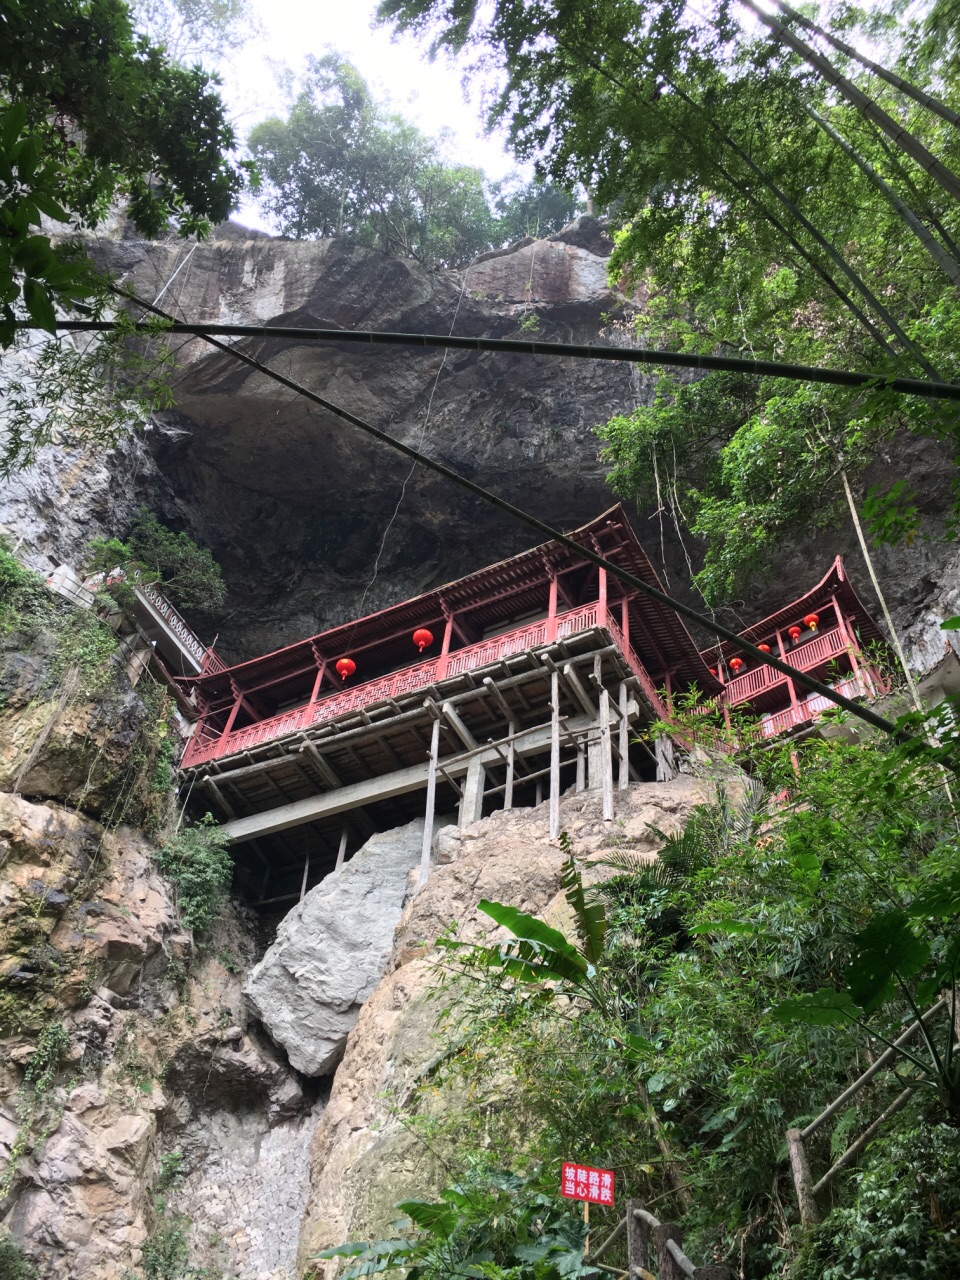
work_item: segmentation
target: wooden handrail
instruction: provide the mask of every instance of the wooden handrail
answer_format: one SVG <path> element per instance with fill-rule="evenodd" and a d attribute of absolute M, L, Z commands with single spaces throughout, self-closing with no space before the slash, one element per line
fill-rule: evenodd
<path fill-rule="evenodd" d="M 816 1198 L 830 1183 L 836 1175 L 854 1161 L 885 1122 L 903 1108 L 914 1095 L 917 1085 L 910 1085 L 860 1134 L 817 1182 L 813 1181 L 805 1143 L 826 1123 L 840 1113 L 869 1082 L 895 1059 L 920 1028 L 950 1002 L 950 996 L 943 996 L 903 1032 L 868 1069 L 802 1130 L 790 1127 L 786 1133 L 787 1146 L 802 1222 L 805 1227 L 815 1225 L 819 1220 Z"/>
<path fill-rule="evenodd" d="M 682 1231 L 677 1224 L 663 1223 L 647 1210 L 636 1200 L 629 1200 L 625 1217 L 618 1222 L 611 1233 L 594 1253 L 584 1256 L 585 1265 L 594 1265 L 606 1273 L 626 1277 L 630 1280 L 682 1280 L 686 1276 L 692 1280 L 732 1280 L 732 1272 L 727 1266 L 715 1264 L 697 1266 L 682 1249 Z M 595 1261 L 619 1236 L 625 1228 L 627 1235 L 627 1270 L 623 1271 Z M 651 1263 L 651 1231 L 653 1236 L 652 1244 L 656 1253 L 657 1276 L 649 1270 Z"/>

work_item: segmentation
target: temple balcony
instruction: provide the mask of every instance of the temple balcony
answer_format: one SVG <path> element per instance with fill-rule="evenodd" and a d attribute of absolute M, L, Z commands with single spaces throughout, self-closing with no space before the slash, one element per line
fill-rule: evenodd
<path fill-rule="evenodd" d="M 668 713 L 650 675 L 601 599 L 502 633 L 465 647 L 410 665 L 377 678 L 307 702 L 238 729 L 220 733 L 213 727 L 202 723 L 187 746 L 181 766 L 186 769 L 236 756 L 342 719 L 367 717 L 376 709 L 391 711 L 412 694 L 429 693 L 434 687 L 459 685 L 466 676 L 486 670 L 501 671 L 510 658 L 557 646 L 563 649 L 569 642 L 601 631 L 597 647 L 615 647 L 640 688 L 652 719 L 665 717 Z"/>

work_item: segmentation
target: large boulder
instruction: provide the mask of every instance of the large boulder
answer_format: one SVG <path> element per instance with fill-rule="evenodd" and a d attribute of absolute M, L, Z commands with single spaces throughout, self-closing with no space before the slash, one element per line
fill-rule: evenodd
<path fill-rule="evenodd" d="M 244 991 L 254 1011 L 275 1040 L 286 1050 L 292 1065 L 307 1076 L 331 1074 L 341 1057 L 348 1033 L 355 1026 L 361 1007 L 381 979 L 392 949 L 394 932 L 402 913 L 410 871 L 420 860 L 424 820 L 417 819 L 402 827 L 372 836 L 353 858 L 311 890 L 280 924 L 275 941 L 250 975 Z"/>

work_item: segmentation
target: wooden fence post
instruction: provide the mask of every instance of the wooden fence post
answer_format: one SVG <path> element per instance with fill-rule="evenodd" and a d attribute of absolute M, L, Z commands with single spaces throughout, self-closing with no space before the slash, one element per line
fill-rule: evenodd
<path fill-rule="evenodd" d="M 792 1172 L 797 1194 L 802 1226 L 807 1228 L 819 1222 L 819 1216 L 813 1191 L 813 1181 L 801 1131 L 797 1128 L 791 1128 L 785 1132 Z"/>
<path fill-rule="evenodd" d="M 667 1247 L 667 1241 L 675 1241 L 682 1249 L 682 1232 L 680 1227 L 673 1223 L 662 1223 L 653 1229 L 653 1241 L 657 1256 L 658 1280 L 686 1280 L 684 1273 L 670 1251 Z"/>
<path fill-rule="evenodd" d="M 649 1244 L 647 1224 L 643 1220 L 636 1216 L 634 1211 L 642 1207 L 640 1200 L 632 1199 L 627 1202 L 626 1218 L 627 1242 L 627 1266 L 630 1280 L 635 1280 L 635 1269 L 640 1268 L 649 1272 Z"/>

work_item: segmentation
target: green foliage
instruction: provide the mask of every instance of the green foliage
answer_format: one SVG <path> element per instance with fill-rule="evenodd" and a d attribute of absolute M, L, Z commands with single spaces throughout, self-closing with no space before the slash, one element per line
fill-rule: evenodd
<path fill-rule="evenodd" d="M 41 215 L 71 226 L 96 226 L 117 196 L 126 197 L 133 222 L 147 235 L 158 236 L 172 220 L 183 235 L 205 231 L 209 221 L 223 221 L 243 186 L 243 167 L 228 158 L 234 139 L 212 79 L 202 68 L 177 66 L 146 38 L 135 35 L 129 8 L 116 0 L 9 0 L 4 9 L 4 38 L 0 55 L 0 95 L 8 105 L 0 117 L 0 346 L 12 342 L 18 302 L 38 328 L 52 330 L 54 308 L 101 296 L 104 286 L 78 248 L 54 245 L 40 227 Z"/>
<path fill-rule="evenodd" d="M 411 256 L 433 267 L 461 266 L 483 251 L 528 233 L 548 234 L 569 219 L 573 202 L 558 190 L 510 180 L 490 186 L 479 169 L 445 160 L 444 139 L 432 140 L 413 125 L 379 106 L 355 68 L 337 53 L 329 53 L 319 58 L 309 56 L 305 74 L 285 120 L 276 118 L 257 124 L 249 136 L 249 147 L 268 185 L 264 204 L 284 234 L 300 238 L 312 236 L 341 236 L 396 256 Z"/>
<path fill-rule="evenodd" d="M 691 1258 L 739 1263 L 744 1275 L 809 1280 L 830 1263 L 836 1279 L 874 1276 L 904 1250 L 901 1274 L 950 1275 L 956 1226 L 950 1152 L 958 1120 L 954 1098 L 936 1071 L 934 1050 L 946 1069 L 950 1024 L 944 1015 L 862 1093 L 853 1107 L 808 1144 L 817 1174 L 910 1083 L 916 1098 L 820 1202 L 826 1220 L 811 1249 L 799 1232 L 783 1134 L 817 1115 L 884 1046 L 955 976 L 954 935 L 960 920 L 960 849 L 935 750 L 884 740 L 860 745 L 816 739 L 797 745 L 798 775 L 784 746 L 756 753 L 754 782 L 696 807 L 683 831 L 664 839 L 662 868 L 643 864 L 626 847 L 608 858 L 618 875 L 572 897 L 581 945 L 594 947 L 592 961 L 548 924 L 503 905 L 483 903 L 485 912 L 513 933 L 515 941 L 483 949 L 450 944 L 444 1036 L 454 1046 L 424 1087 L 423 1111 L 410 1122 L 454 1167 L 473 1150 L 497 1149 L 500 1158 L 555 1170 L 570 1156 L 618 1170 L 618 1194 L 660 1203 L 661 1217 L 682 1219 Z M 436 1089 L 449 1089 L 459 1101 L 450 1120 L 425 1104 Z M 583 911 L 599 905 L 603 947 L 588 942 Z M 955 747 L 949 708 L 932 725 L 945 753 Z M 784 1016 L 792 1004 L 812 1014 L 804 1023 Z"/>
<path fill-rule="evenodd" d="M 585 1225 L 568 1204 L 543 1190 L 543 1179 L 533 1176 L 523 1177 L 499 1170 L 480 1167 L 469 1170 L 461 1181 L 443 1191 L 439 1202 L 407 1201 L 394 1206 L 404 1217 L 397 1223 L 398 1233 L 393 1239 L 342 1245 L 317 1255 L 316 1261 L 338 1257 L 351 1259 L 340 1280 L 350 1280 L 401 1268 L 408 1280 L 447 1280 L 454 1276 L 486 1278 L 490 1280 L 553 1280 L 600 1275 L 597 1269 L 583 1264 Z"/>
<path fill-rule="evenodd" d="M 0 1233 L 0 1280 L 38 1280 L 39 1274 L 34 1266 L 25 1258 L 19 1245 L 5 1228 Z"/>
<path fill-rule="evenodd" d="M 42 1027 L 37 1037 L 33 1051 L 25 1066 L 23 1082 L 14 1106 L 18 1129 L 8 1156 L 6 1167 L 0 1180 L 0 1199 L 5 1199 L 15 1184 L 20 1172 L 20 1161 L 42 1143 L 46 1136 L 59 1124 L 63 1107 L 62 1097 L 57 1096 L 54 1086 L 63 1055 L 69 1047 L 69 1036 L 61 1022 L 52 1021 Z"/>
<path fill-rule="evenodd" d="M 184 924 L 199 933 L 209 928 L 217 916 L 232 876 L 233 865 L 229 850 L 229 840 L 210 814 L 206 814 L 195 826 L 183 828 L 164 842 L 155 855 L 160 870 L 176 888 L 178 907 Z"/>
<path fill-rule="evenodd" d="M 70 667 L 76 672 L 76 685 L 71 696 L 92 698 L 104 691 L 117 669 L 112 661 L 117 651 L 117 639 L 111 628 L 92 610 L 73 608 L 63 614 L 57 630 L 57 654 L 54 668 L 56 676 L 63 677 Z"/>
<path fill-rule="evenodd" d="M 179 1187 L 185 1175 L 183 1152 L 175 1150 L 162 1155 L 157 1174 L 153 1206 L 154 1226 L 143 1245 L 140 1273 L 143 1280 L 220 1280 L 220 1273 L 206 1267 L 194 1267 L 190 1261 L 189 1231 L 191 1224 L 189 1217 L 172 1209 L 167 1196 Z"/>
<path fill-rule="evenodd" d="M 213 609 L 224 602 L 225 588 L 220 568 L 208 549 L 198 546 L 187 534 L 175 532 L 159 521 L 145 507 L 140 510 L 126 542 L 113 538 L 95 538 L 88 546 L 85 561 L 87 572 L 109 575 L 119 568 L 125 577 L 106 585 L 122 604 L 129 604 L 132 593 L 131 583 L 135 580 L 148 584 L 157 584 L 173 603 L 183 608 Z"/>
<path fill-rule="evenodd" d="M 862 1168 L 854 1171 L 852 1204 L 835 1208 L 812 1233 L 791 1271 L 791 1280 L 872 1280 L 881 1275 L 892 1280 L 942 1280 L 957 1273 L 960 1262 L 960 1132 L 948 1126 L 913 1124 L 872 1145 Z"/>
<path fill-rule="evenodd" d="M 0 634 L 20 629 L 26 625 L 36 628 L 54 611 L 53 600 L 40 575 L 22 565 L 13 553 L 9 540 L 0 535 Z"/>
<path fill-rule="evenodd" d="M 9 357 L 10 367 L 0 408 L 0 479 L 33 464 L 41 447 L 54 443 L 71 448 L 113 448 L 132 433 L 143 430 L 152 412 L 169 408 L 172 402 L 165 374 L 173 359 L 168 349 L 156 341 L 167 325 L 162 319 L 149 321 L 149 339 L 132 342 L 133 320 L 122 311 L 113 317 L 118 329 L 77 350 L 69 339 L 45 340 L 37 344 L 29 332 L 20 331 Z"/>
<path fill-rule="evenodd" d="M 567 188 L 584 185 L 618 225 L 610 282 L 638 288 L 637 332 L 644 345 L 701 353 L 731 350 L 752 358 L 877 371 L 877 386 L 857 390 L 717 373 L 692 383 L 659 378 L 654 402 L 600 427 L 617 492 L 654 506 L 664 520 L 702 540 L 706 562 L 696 581 L 711 605 L 742 597 L 790 535 L 811 536 L 842 518 L 844 470 L 853 487 L 889 442 L 906 432 L 938 435 L 954 450 L 960 433 L 955 413 L 887 392 L 882 377 L 900 371 L 953 379 L 958 371 L 960 211 L 950 177 L 960 162 L 956 128 L 819 40 L 819 47 L 865 95 L 855 102 L 822 66 L 795 22 L 792 46 L 768 25 L 769 10 L 748 0 L 734 7 L 721 0 L 692 9 L 674 0 L 603 0 L 586 6 L 502 0 L 486 5 L 438 0 L 381 0 L 380 17 L 498 78 L 487 119 L 506 126 L 518 156 L 537 162 L 539 176 Z M 831 9 L 828 20 L 848 43 L 869 48 L 908 83 L 955 107 L 960 91 L 954 41 L 929 35 L 949 28 L 956 7 L 909 10 L 893 3 L 879 7 Z M 869 523 L 877 541 L 915 539 L 922 505 L 895 486 L 889 494 L 871 493 Z M 882 111 L 891 118 L 892 137 L 874 127 Z"/>

